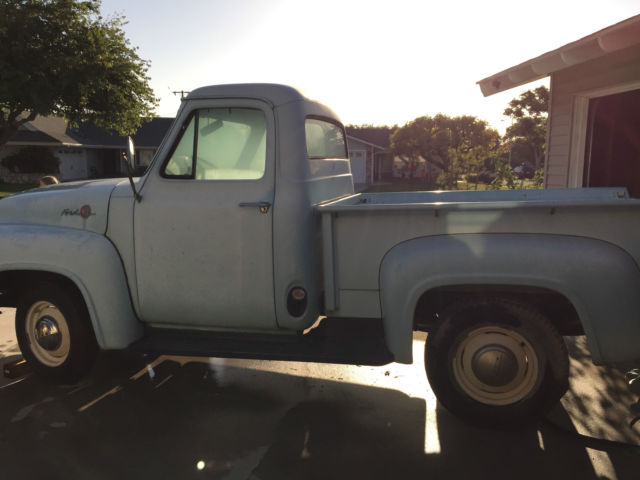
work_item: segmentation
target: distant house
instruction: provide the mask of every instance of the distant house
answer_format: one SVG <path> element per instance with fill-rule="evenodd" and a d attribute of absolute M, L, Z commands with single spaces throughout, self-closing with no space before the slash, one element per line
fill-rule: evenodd
<path fill-rule="evenodd" d="M 488 96 L 550 75 L 551 91 L 546 145 L 545 186 L 549 188 L 623 186 L 635 197 L 640 196 L 640 16 L 638 15 L 479 81 L 482 94 Z"/>
<path fill-rule="evenodd" d="M 376 181 L 375 168 L 376 155 L 385 152 L 385 148 L 366 141 L 366 140 L 348 135 L 347 140 L 350 161 L 354 184 L 372 184 Z"/>
<path fill-rule="evenodd" d="M 355 184 L 372 184 L 379 181 L 388 179 L 392 177 L 393 166 L 393 160 L 390 153 L 390 132 L 374 128 L 369 129 L 365 128 L 352 129 L 347 126 L 347 141 L 352 172 Z"/>
<path fill-rule="evenodd" d="M 41 146 L 49 148 L 60 161 L 59 179 L 65 181 L 92 178 L 116 177 L 127 175 L 121 154 L 126 149 L 126 138 L 106 131 L 91 124 L 83 124 L 76 128 L 69 128 L 65 119 L 58 117 L 39 117 L 23 125 L 13 138 L 0 150 L 0 159 L 12 154 L 27 146 Z M 148 166 L 155 152 L 174 119 L 158 117 L 142 125 L 133 138 L 136 145 L 136 166 Z M 10 173 L 0 166 L 0 177 L 5 178 Z"/>
<path fill-rule="evenodd" d="M 126 167 L 122 160 L 122 154 L 126 147 L 126 138 L 106 131 L 91 124 L 83 124 L 76 128 L 69 128 L 65 119 L 58 117 L 40 117 L 24 125 L 16 134 L 0 151 L 0 158 L 13 154 L 25 146 L 42 146 L 50 148 L 60 162 L 59 180 L 68 181 L 91 178 L 117 177 L 126 175 Z M 389 135 L 376 129 L 358 129 L 357 135 L 347 135 L 347 141 L 351 166 L 355 184 L 369 185 L 381 180 L 390 179 L 393 174 L 393 160 L 389 152 Z M 174 119 L 158 117 L 142 125 L 136 134 L 132 136 L 136 146 L 136 165 L 147 167 Z M 6 178 L 8 173 L 4 168 L 0 166 L 0 178 Z"/>

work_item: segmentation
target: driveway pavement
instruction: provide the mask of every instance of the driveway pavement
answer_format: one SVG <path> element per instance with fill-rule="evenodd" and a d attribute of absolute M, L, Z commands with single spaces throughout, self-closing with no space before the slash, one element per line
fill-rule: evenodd
<path fill-rule="evenodd" d="M 53 386 L 32 375 L 13 381 L 0 380 L 0 468 L 2 478 L 95 479 L 131 478 L 178 479 L 200 478 L 239 479 L 408 479 L 412 478 L 563 479 L 636 479 L 640 473 L 640 457 L 615 446 L 606 452 L 586 447 L 585 440 L 546 424 L 519 432 L 498 432 L 466 426 L 438 405 L 427 383 L 421 360 L 425 335 L 415 335 L 414 344 L 416 364 L 369 367 L 177 357 L 148 358 L 130 354 L 104 354 L 90 377 L 77 386 Z M 612 439 L 640 443 L 640 436 L 628 428 L 626 406 L 633 400 L 619 372 L 592 366 L 582 339 L 570 341 L 572 356 L 571 390 L 551 417 L 565 429 Z M 12 310 L 4 310 L 0 317 L 0 357 L 16 356 Z"/>

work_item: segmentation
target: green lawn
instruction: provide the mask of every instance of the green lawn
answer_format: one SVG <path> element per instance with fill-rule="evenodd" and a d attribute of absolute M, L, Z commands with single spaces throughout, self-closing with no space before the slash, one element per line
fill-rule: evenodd
<path fill-rule="evenodd" d="M 31 184 L 8 184 L 0 182 L 0 198 L 2 198 L 21 191 L 37 187 L 39 185 Z"/>

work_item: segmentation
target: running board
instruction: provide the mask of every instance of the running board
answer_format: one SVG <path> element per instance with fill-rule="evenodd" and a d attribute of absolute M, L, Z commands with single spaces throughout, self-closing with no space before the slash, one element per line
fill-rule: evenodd
<path fill-rule="evenodd" d="M 144 337 L 130 346 L 130 350 L 143 353 L 194 356 L 293 361 L 345 364 L 372 365 L 378 366 L 387 364 L 393 361 L 393 355 L 388 351 L 384 339 L 382 321 L 375 319 L 362 319 L 326 318 L 316 327 L 304 334 L 292 335 L 262 334 L 249 334 L 195 330 L 182 330 L 166 328 L 148 328 Z"/>

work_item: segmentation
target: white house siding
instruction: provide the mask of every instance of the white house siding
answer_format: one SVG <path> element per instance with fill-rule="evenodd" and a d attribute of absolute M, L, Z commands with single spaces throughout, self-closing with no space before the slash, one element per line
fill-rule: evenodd
<path fill-rule="evenodd" d="M 362 184 L 366 183 L 366 151 L 350 151 L 349 155 L 350 155 L 351 172 L 353 177 L 353 182 L 356 184 Z"/>
<path fill-rule="evenodd" d="M 349 137 L 347 140 L 353 178 L 354 183 L 371 183 L 370 173 L 371 171 L 371 166 L 369 165 L 372 161 L 371 147 L 370 146 Z"/>
<path fill-rule="evenodd" d="M 580 166 L 570 164 L 573 149 L 579 150 L 586 138 L 586 122 L 576 122 L 576 117 L 581 115 L 576 110 L 576 98 L 601 89 L 640 82 L 640 45 L 621 50 L 581 64 L 561 70 L 551 75 L 551 96 L 549 132 L 547 145 L 546 184 L 547 188 L 558 188 L 582 186 L 580 175 L 584 158 L 575 151 L 573 157 L 575 162 L 581 162 Z M 573 169 L 576 173 L 573 180 L 570 173 Z"/>

